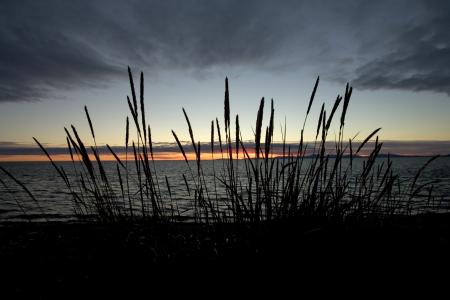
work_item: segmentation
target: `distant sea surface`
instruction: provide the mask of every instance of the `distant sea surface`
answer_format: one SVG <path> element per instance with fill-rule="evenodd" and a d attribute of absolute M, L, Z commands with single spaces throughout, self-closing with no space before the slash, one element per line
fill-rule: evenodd
<path fill-rule="evenodd" d="M 39 202 L 40 209 L 21 187 L 8 178 L 2 173 L 0 177 L 4 184 L 0 183 L 0 222 L 26 220 L 31 218 L 35 220 L 74 220 L 74 214 L 72 198 L 64 183 L 50 163 L 46 162 L 20 162 L 2 162 L 1 165 L 10 172 L 28 188 Z M 155 166 L 158 176 L 159 184 L 164 197 L 168 198 L 165 175 L 168 179 L 173 200 L 179 202 L 179 208 L 188 210 L 191 204 L 187 189 L 182 174 L 186 174 L 186 178 L 190 178 L 189 171 L 184 161 L 156 161 Z M 430 164 L 422 173 L 419 183 L 433 182 L 435 198 L 446 206 L 450 201 L 450 157 L 441 157 Z M 392 157 L 394 170 L 403 181 L 413 178 L 419 169 L 428 161 L 428 157 Z M 105 168 L 114 187 L 119 190 L 119 185 L 115 162 L 105 162 Z M 202 164 L 207 182 L 213 190 L 213 161 L 203 161 Z M 57 163 L 69 173 L 74 168 L 70 162 Z M 216 173 L 220 178 L 222 161 L 216 159 L 214 166 Z M 217 183 L 218 194 L 226 198 L 225 190 Z M 361 168 L 363 159 L 357 158 L 354 163 Z M 130 165 L 135 163 L 131 161 Z"/>

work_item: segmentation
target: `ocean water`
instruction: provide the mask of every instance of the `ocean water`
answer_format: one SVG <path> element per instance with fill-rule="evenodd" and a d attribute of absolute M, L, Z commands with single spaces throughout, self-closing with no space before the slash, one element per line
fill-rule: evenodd
<path fill-rule="evenodd" d="M 36 199 L 38 204 L 26 193 L 22 187 L 0 172 L 0 222 L 9 221 L 17 221 L 29 219 L 40 220 L 71 220 L 75 218 L 74 212 L 73 199 L 64 182 L 50 163 L 46 162 L 2 162 L 0 164 L 26 186 Z M 166 181 L 166 176 L 170 186 L 172 203 L 176 203 L 178 211 L 189 213 L 192 209 L 192 201 L 193 195 L 189 195 L 183 176 L 184 173 L 189 185 L 193 184 L 189 169 L 184 161 L 156 161 L 154 167 L 156 171 L 159 188 L 166 199 L 170 199 Z M 450 202 L 450 157 L 441 157 L 430 164 L 422 173 L 417 184 L 432 183 L 434 199 L 440 207 L 447 207 Z M 401 181 L 409 182 L 429 158 L 421 157 L 392 157 L 394 173 L 400 176 Z M 226 192 L 224 186 L 217 181 L 214 186 L 214 171 L 220 177 L 222 170 L 222 160 L 213 161 L 203 161 L 202 166 L 205 176 L 205 181 L 211 193 L 216 190 L 219 199 L 226 200 Z M 105 162 L 104 166 L 112 187 L 120 194 L 120 187 L 115 162 Z M 75 170 L 74 165 L 70 162 L 57 163 L 64 168 L 69 177 L 73 177 Z M 139 180 L 132 170 L 130 176 L 131 194 L 135 196 L 138 192 L 134 187 L 133 183 Z M 361 169 L 364 159 L 360 158 L 354 160 L 354 173 L 358 174 L 358 168 Z M 239 172 L 241 178 L 245 179 L 243 165 L 240 161 Z M 195 174 L 195 162 L 192 162 L 192 169 Z M 380 158 L 379 163 L 386 159 Z M 306 165 L 310 159 L 305 159 Z M 131 167 L 135 162 L 129 162 Z M 136 210 L 139 203 L 135 203 Z"/>

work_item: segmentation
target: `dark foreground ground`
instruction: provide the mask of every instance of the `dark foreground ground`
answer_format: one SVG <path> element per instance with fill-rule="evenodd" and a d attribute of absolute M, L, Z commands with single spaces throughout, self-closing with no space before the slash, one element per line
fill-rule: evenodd
<path fill-rule="evenodd" d="M 344 289 L 360 283 L 369 283 L 375 288 L 388 283 L 396 284 L 403 279 L 420 282 L 431 279 L 437 286 L 441 280 L 446 281 L 450 273 L 450 215 L 429 215 L 398 217 L 381 220 L 349 221 L 344 224 L 320 220 L 309 220 L 260 224 L 256 226 L 224 224 L 220 225 L 176 224 L 139 224 L 39 223 L 3 224 L 0 228 L 0 242 L 1 294 L 12 296 L 39 299 L 50 298 L 90 298 L 93 294 L 108 295 L 130 295 L 137 291 L 152 295 L 162 291 L 167 294 L 177 293 L 200 294 L 213 287 L 217 292 L 241 286 L 247 286 L 263 292 L 269 288 L 281 290 L 300 289 L 311 282 L 339 282 Z"/>

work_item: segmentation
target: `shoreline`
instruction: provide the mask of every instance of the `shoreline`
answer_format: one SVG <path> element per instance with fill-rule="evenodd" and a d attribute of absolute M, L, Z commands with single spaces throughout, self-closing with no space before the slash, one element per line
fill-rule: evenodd
<path fill-rule="evenodd" d="M 332 272 L 348 269 L 368 274 L 375 270 L 406 271 L 421 267 L 444 270 L 450 263 L 450 214 L 425 214 L 362 221 L 357 219 L 341 223 L 314 219 L 299 221 L 262 223 L 258 225 L 240 224 L 218 224 L 212 225 L 189 223 L 121 223 L 114 224 L 49 222 L 45 223 L 23 223 L 0 226 L 1 251 L 0 260 L 4 273 L 1 279 L 10 292 L 17 295 L 28 295 L 35 292 L 39 295 L 50 295 L 75 288 L 88 291 L 118 283 L 123 290 L 139 281 L 152 282 L 156 285 L 171 282 L 188 281 L 197 276 L 206 276 L 206 280 L 231 275 L 235 278 L 248 277 L 259 278 L 283 276 L 293 270 L 305 272 Z"/>

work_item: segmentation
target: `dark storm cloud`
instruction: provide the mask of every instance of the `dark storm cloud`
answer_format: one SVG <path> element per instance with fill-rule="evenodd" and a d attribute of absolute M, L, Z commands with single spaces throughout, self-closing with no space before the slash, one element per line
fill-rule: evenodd
<path fill-rule="evenodd" d="M 58 1 L 54 0 L 36 1 L 3 1 L 0 5 L 0 101 L 33 101 L 55 96 L 55 92 L 87 85 L 96 86 L 115 78 L 125 78 L 127 64 L 155 74 L 162 70 L 189 70 L 200 73 L 216 66 L 235 66 L 272 72 L 291 70 L 308 70 L 313 74 L 323 74 L 325 78 L 345 81 L 352 78 L 356 88 L 396 88 L 412 90 L 428 90 L 448 93 L 447 81 L 449 56 L 447 7 L 439 2 L 430 5 L 423 1 L 255 1 L 172 0 L 162 1 Z"/>
<path fill-rule="evenodd" d="M 91 45 L 76 35 L 68 28 L 64 13 L 70 7 L 62 7 L 52 3 L 41 4 L 37 2 L 12 1 L 0 3 L 0 101 L 23 101 L 38 100 L 48 95 L 53 90 L 60 90 L 66 88 L 77 87 L 81 84 L 90 84 L 92 80 L 98 77 L 107 78 L 119 71 L 117 66 L 107 63 L 104 57 Z M 76 16 L 74 11 L 68 18 Z"/>
<path fill-rule="evenodd" d="M 424 4 L 421 19 L 411 22 L 410 26 L 405 28 L 397 34 L 396 38 L 385 45 L 388 51 L 357 68 L 354 85 L 360 88 L 375 89 L 386 88 L 419 91 L 429 91 L 442 92 L 450 95 L 450 33 L 448 29 L 450 25 L 450 2 L 430 1 L 430 4 Z"/>
<path fill-rule="evenodd" d="M 274 22 L 269 19 L 278 9 L 273 10 L 273 5 L 265 7 L 257 1 L 247 1 L 242 4 L 238 1 L 132 1 L 128 2 L 110 1 L 94 1 L 90 2 L 78 1 L 8 1 L 0 3 L 0 101 L 24 101 L 37 100 L 52 95 L 52 91 L 75 87 L 85 84 L 94 84 L 125 74 L 127 64 L 147 67 L 153 71 L 164 68 L 202 68 L 220 64 L 263 64 L 281 45 L 284 38 L 278 34 L 282 29 L 273 27 Z"/>

